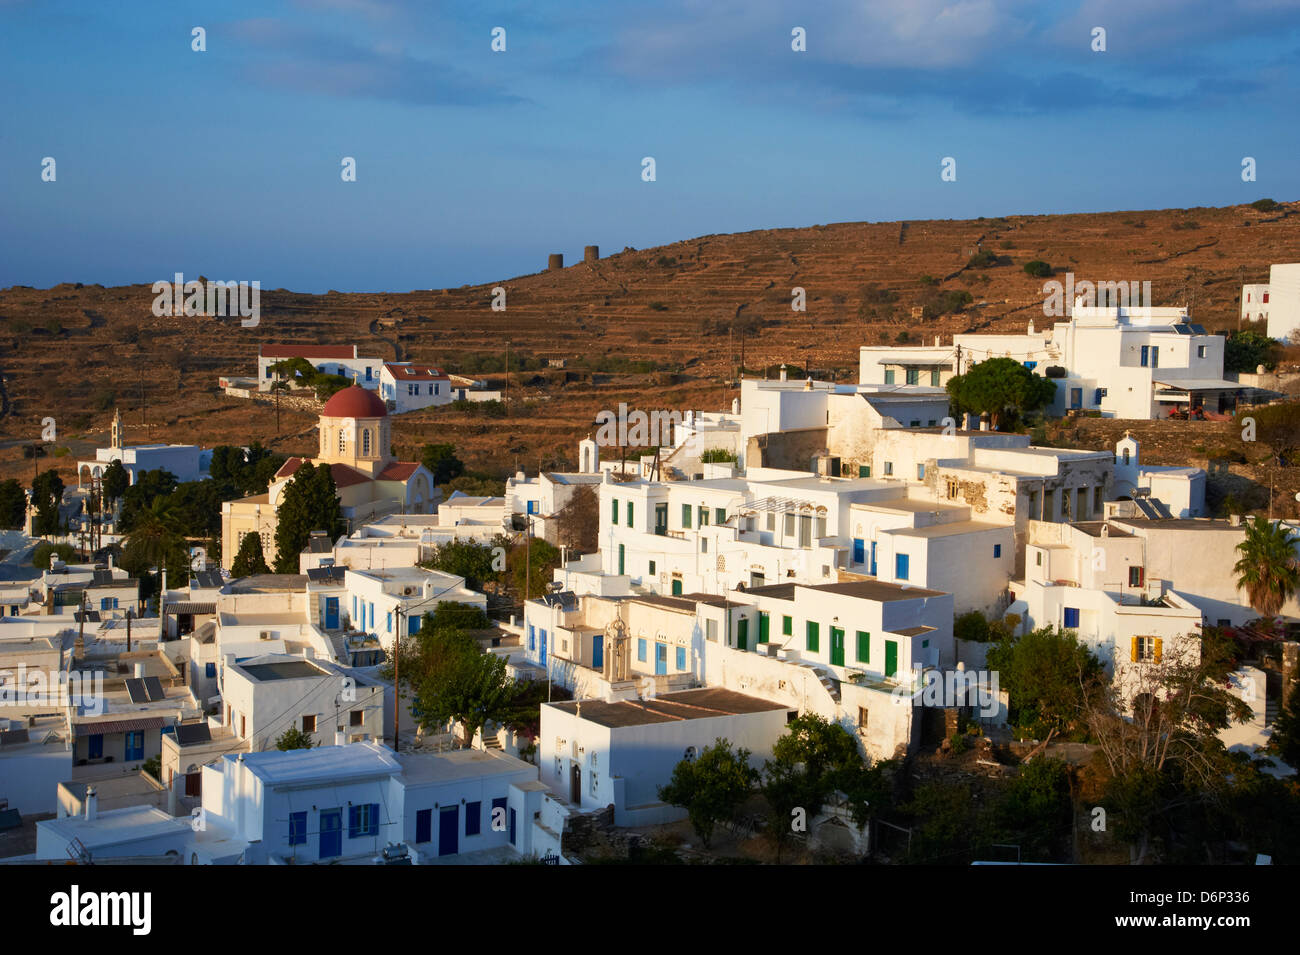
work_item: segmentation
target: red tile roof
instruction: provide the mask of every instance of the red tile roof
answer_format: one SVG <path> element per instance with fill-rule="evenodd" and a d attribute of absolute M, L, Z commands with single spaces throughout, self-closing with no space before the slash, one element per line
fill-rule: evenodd
<path fill-rule="evenodd" d="M 434 366 L 385 363 L 384 367 L 390 372 L 396 380 L 412 381 L 417 380 L 425 381 L 432 380 L 448 380 L 442 370 Z"/>
<path fill-rule="evenodd" d="M 372 479 L 356 469 L 340 463 L 335 463 L 330 466 L 336 488 L 343 488 L 366 482 Z M 305 459 L 298 457 L 290 457 L 276 473 L 275 478 L 281 478 L 292 476 L 299 468 Z"/>
<path fill-rule="evenodd" d="M 414 462 L 394 462 L 377 475 L 377 480 L 396 481 L 407 481 L 420 465 Z"/>
<path fill-rule="evenodd" d="M 259 355 L 265 359 L 356 359 L 356 344 L 264 344 Z"/>

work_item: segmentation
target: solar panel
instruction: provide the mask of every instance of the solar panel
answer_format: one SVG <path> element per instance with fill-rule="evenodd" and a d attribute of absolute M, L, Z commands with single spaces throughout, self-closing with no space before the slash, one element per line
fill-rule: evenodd
<path fill-rule="evenodd" d="M 180 723 L 175 726 L 175 735 L 177 743 L 181 745 L 188 745 L 212 741 L 209 727 L 206 722 L 197 722 L 195 723 Z"/>
<path fill-rule="evenodd" d="M 97 585 L 105 584 L 109 584 L 113 582 L 113 577 L 110 570 L 104 569 L 97 569 L 93 571 L 93 583 Z"/>
<path fill-rule="evenodd" d="M 157 701 L 162 700 L 166 697 L 158 677 L 153 676 L 143 678 L 144 687 L 149 701 Z"/>
<path fill-rule="evenodd" d="M 145 687 L 145 682 L 141 679 L 128 679 L 125 681 L 127 690 L 131 703 L 143 703 L 149 700 L 148 693 Z"/>

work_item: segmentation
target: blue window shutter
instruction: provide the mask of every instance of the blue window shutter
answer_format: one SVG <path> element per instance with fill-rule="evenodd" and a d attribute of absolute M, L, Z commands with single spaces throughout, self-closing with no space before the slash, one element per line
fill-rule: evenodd
<path fill-rule="evenodd" d="M 205 678 L 216 678 L 216 667 L 214 662 L 207 662 L 205 665 Z"/>
<path fill-rule="evenodd" d="M 903 554 L 896 554 L 896 571 L 895 576 L 901 580 L 909 580 L 909 555 Z"/>
<path fill-rule="evenodd" d="M 994 558 L 1000 558 L 1001 554 L 1001 544 L 994 544 Z"/>
<path fill-rule="evenodd" d="M 1077 629 L 1079 625 L 1079 609 L 1067 607 L 1064 610 L 1064 627 L 1068 629 Z"/>
<path fill-rule="evenodd" d="M 359 807 L 355 806 L 350 806 L 348 813 L 348 818 L 349 838 L 356 838 L 359 834 Z"/>
<path fill-rule="evenodd" d="M 378 834 L 379 804 L 373 803 L 369 805 L 370 822 L 369 827 L 369 834 L 373 836 Z"/>

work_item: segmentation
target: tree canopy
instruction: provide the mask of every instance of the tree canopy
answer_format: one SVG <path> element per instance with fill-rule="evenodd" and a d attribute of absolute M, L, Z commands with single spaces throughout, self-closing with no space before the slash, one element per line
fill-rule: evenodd
<path fill-rule="evenodd" d="M 328 464 L 315 465 L 304 460 L 285 489 L 277 514 L 275 571 L 282 574 L 298 573 L 299 555 L 307 547 L 312 530 L 325 530 L 332 541 L 342 535 L 344 526 L 334 480 Z"/>
<path fill-rule="evenodd" d="M 251 532 L 244 535 L 231 568 L 232 577 L 238 578 L 258 574 L 265 574 L 270 572 L 265 557 L 260 534 Z"/>
<path fill-rule="evenodd" d="M 1084 645 L 1080 643 L 1073 632 L 1045 627 L 1019 637 L 1007 633 L 987 651 L 987 667 L 1000 675 L 1000 689 L 1008 691 L 1011 721 L 1040 739 L 1050 733 L 1065 733 L 1078 724 L 1082 717 L 1086 694 L 1101 678 L 1102 665 Z"/>
<path fill-rule="evenodd" d="M 1237 589 L 1246 591 L 1251 607 L 1265 617 L 1275 617 L 1300 584 L 1300 564 L 1296 557 L 1296 544 L 1300 541 L 1284 524 L 1271 522 L 1263 517 L 1256 517 L 1246 525 L 1245 536 L 1235 549 L 1241 555 L 1232 569 L 1237 577 Z"/>
<path fill-rule="evenodd" d="M 1035 374 L 1015 359 L 1005 357 L 989 358 L 972 366 L 965 374 L 952 377 L 946 386 L 954 414 L 988 414 L 995 431 L 1003 423 L 1047 406 L 1054 400 L 1056 389 L 1055 382 Z"/>
<path fill-rule="evenodd" d="M 658 789 L 660 799 L 669 804 L 686 809 L 693 828 L 705 846 L 709 846 L 718 823 L 730 820 L 750 793 L 759 774 L 749 765 L 750 752 L 743 748 L 733 750 L 730 741 L 719 737 L 712 746 L 705 747 L 694 759 L 684 759 L 675 766 L 668 784 Z"/>
<path fill-rule="evenodd" d="M 33 531 L 36 536 L 52 535 L 59 532 L 59 509 L 65 486 L 56 469 L 49 469 L 36 476 L 32 484 L 32 500 L 37 510 L 33 522 Z"/>

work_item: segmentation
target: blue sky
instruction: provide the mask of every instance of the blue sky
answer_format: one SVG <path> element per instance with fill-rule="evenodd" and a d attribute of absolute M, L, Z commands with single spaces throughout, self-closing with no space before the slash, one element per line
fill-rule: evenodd
<path fill-rule="evenodd" d="M 708 234 L 844 221 L 943 218 L 1213 205 L 1300 195 L 1300 0 L 1085 0 L 1081 2 L 899 0 L 853 3 L 686 0 L 651 5 L 611 2 L 441 4 L 430 0 L 288 0 L 266 3 L 0 1 L 0 286 L 152 282 L 181 272 L 306 291 L 408 290 L 493 281 L 542 268 L 550 251 L 575 261 L 589 242 L 607 253 Z M 1258 182 L 1241 182 L 1243 156 L 1258 160 Z M 941 182 L 940 160 L 957 159 L 957 181 Z M 791 29 L 806 28 L 807 52 L 791 51 Z M 507 52 L 491 52 L 491 30 L 505 27 Z M 356 158 L 357 182 L 339 178 L 344 156 Z M 657 182 L 640 179 L 644 156 L 656 158 Z M 194 26 L 206 29 L 206 53 L 190 50 Z M 41 160 L 56 159 L 57 181 L 41 182 Z M 1089 48 L 1097 26 L 1106 28 L 1106 52 Z"/>

